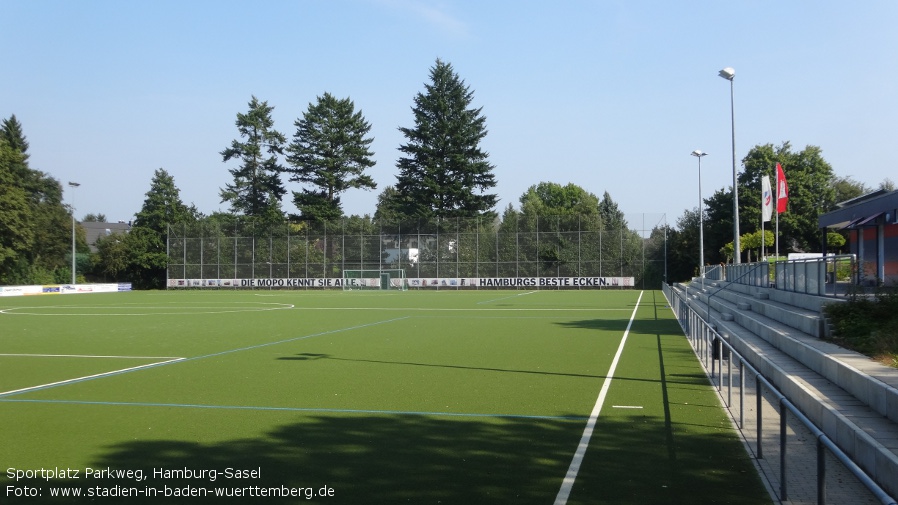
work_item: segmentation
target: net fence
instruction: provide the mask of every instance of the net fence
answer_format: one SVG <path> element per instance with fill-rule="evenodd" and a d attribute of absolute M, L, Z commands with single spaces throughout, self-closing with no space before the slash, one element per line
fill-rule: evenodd
<path fill-rule="evenodd" d="M 266 226 L 252 221 L 208 219 L 170 226 L 167 242 L 169 259 L 168 279 L 266 279 L 289 278 L 316 279 L 341 278 L 344 271 L 404 269 L 406 277 L 421 278 L 495 277 L 499 278 L 546 277 L 633 277 L 635 287 L 657 288 L 664 279 L 666 250 L 665 216 L 660 214 L 639 214 L 627 217 L 624 223 L 639 223 L 613 229 L 604 228 L 596 216 L 519 216 L 513 219 L 456 218 L 439 220 L 379 221 L 355 216 L 332 222 L 287 222 Z"/>

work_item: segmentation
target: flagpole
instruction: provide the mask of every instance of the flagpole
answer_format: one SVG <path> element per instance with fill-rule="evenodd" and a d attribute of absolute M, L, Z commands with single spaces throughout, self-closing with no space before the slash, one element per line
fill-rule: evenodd
<path fill-rule="evenodd" d="M 787 200 L 783 200 L 788 198 L 788 188 L 784 172 L 780 163 L 776 163 L 776 169 L 777 173 L 776 178 L 776 210 L 777 214 L 776 219 L 776 254 L 779 259 L 779 217 L 780 209 L 782 206 L 782 212 L 786 211 Z"/>
<path fill-rule="evenodd" d="M 776 244 L 776 260 L 779 261 L 780 257 L 780 164 L 776 163 L 776 174 L 775 178 L 776 182 L 776 189 L 773 193 L 775 196 L 773 200 L 774 204 L 773 207 L 773 211 L 776 212 L 776 230 L 774 233 L 774 241 Z"/>
<path fill-rule="evenodd" d="M 779 209 L 774 209 L 774 212 L 776 212 L 776 258 L 778 262 L 780 258 L 780 213 Z M 779 197 L 779 188 L 777 188 L 777 197 Z M 776 185 L 779 186 L 779 184 Z"/>
<path fill-rule="evenodd" d="M 776 188 L 773 192 L 773 210 L 776 214 L 776 231 L 773 232 L 774 243 L 776 244 L 776 261 L 779 261 L 780 257 L 780 182 L 779 163 L 777 163 L 777 169 L 774 178 L 776 182 Z"/>
<path fill-rule="evenodd" d="M 762 220 L 761 227 L 761 239 L 762 243 L 761 254 L 763 260 L 766 260 L 766 228 L 765 223 L 770 221 L 773 204 L 772 188 L 771 187 L 769 176 L 763 175 L 761 178 L 761 199 L 762 209 L 761 216 Z"/>

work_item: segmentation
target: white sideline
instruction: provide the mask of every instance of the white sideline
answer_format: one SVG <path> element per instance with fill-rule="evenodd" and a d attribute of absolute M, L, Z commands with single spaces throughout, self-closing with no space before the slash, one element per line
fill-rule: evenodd
<path fill-rule="evenodd" d="M 600 413 L 616 369 L 619 360 L 622 353 L 644 291 L 641 291 L 634 308 L 630 319 L 609 369 L 578 446 L 575 452 L 570 465 L 554 502 L 555 505 L 566 505 L 568 499 L 592 436 L 596 422 Z"/>

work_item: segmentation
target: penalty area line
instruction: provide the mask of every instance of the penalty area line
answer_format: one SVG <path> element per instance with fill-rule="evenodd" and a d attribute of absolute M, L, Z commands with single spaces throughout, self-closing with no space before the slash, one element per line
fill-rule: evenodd
<path fill-rule="evenodd" d="M 617 350 L 596 401 L 564 479 L 554 502 L 555 505 L 566 505 L 574 483 L 576 479 L 594 430 L 618 363 L 622 353 L 644 292 L 641 291 Z"/>

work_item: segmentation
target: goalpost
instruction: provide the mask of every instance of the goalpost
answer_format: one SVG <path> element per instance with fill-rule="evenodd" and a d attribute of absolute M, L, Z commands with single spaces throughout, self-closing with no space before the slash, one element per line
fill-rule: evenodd
<path fill-rule="evenodd" d="M 343 290 L 399 290 L 406 291 L 408 288 L 408 283 L 406 278 L 404 269 L 361 269 L 357 270 L 343 270 Z"/>

